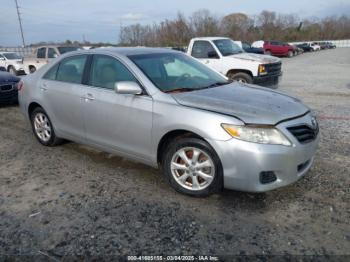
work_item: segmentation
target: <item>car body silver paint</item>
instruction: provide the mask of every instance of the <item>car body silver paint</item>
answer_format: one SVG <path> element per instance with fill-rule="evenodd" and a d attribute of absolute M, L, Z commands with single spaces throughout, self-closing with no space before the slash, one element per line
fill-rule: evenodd
<path fill-rule="evenodd" d="M 57 135 L 76 142 L 87 144 L 102 150 L 119 155 L 157 167 L 157 152 L 159 143 L 166 134 L 175 130 L 185 130 L 196 134 L 208 142 L 217 153 L 222 163 L 224 175 L 224 187 L 232 189 L 255 192 L 265 191 L 284 186 L 295 181 L 304 175 L 311 166 L 319 138 L 312 142 L 304 145 L 300 144 L 286 129 L 288 125 L 311 123 L 311 113 L 298 118 L 300 113 L 309 111 L 307 107 L 303 105 L 297 100 L 287 96 L 282 96 L 274 91 L 235 84 L 191 93 L 175 94 L 164 93 L 159 90 L 127 56 L 133 54 L 168 52 L 176 52 L 171 50 L 140 48 L 118 48 L 114 49 L 97 49 L 86 51 L 77 51 L 61 56 L 32 75 L 23 78 L 25 88 L 19 93 L 20 108 L 27 118 L 30 103 L 35 102 L 42 106 L 49 116 Z M 118 94 L 111 90 L 42 79 L 42 77 L 49 68 L 66 57 L 73 56 L 79 54 L 103 54 L 112 56 L 118 59 L 135 75 L 146 92 L 146 95 L 136 95 Z M 277 128 L 293 142 L 293 146 L 267 145 L 245 142 L 233 138 L 221 127 L 221 123 L 240 125 L 249 122 L 263 124 L 274 124 L 280 120 L 287 120 L 277 124 Z M 276 170 L 278 179 L 275 183 L 261 185 L 258 178 L 260 171 Z M 296 171 L 296 166 L 310 159 L 309 164 L 301 174 Z M 249 112 L 244 115 L 238 107 L 243 105 L 238 100 L 239 96 L 245 103 L 245 110 Z M 56 88 L 66 89 L 57 96 L 51 97 L 50 92 L 56 92 Z M 291 108 L 281 105 L 280 100 L 292 104 Z M 219 98 L 208 99 L 205 93 L 214 98 L 216 94 L 220 91 Z M 88 94 L 93 95 L 94 100 L 87 99 Z M 233 93 L 225 99 L 226 92 Z M 298 117 L 290 121 L 285 118 Z M 67 100 L 64 94 L 72 97 Z M 269 101 L 261 101 L 267 97 Z M 261 102 L 260 106 L 255 103 Z"/>

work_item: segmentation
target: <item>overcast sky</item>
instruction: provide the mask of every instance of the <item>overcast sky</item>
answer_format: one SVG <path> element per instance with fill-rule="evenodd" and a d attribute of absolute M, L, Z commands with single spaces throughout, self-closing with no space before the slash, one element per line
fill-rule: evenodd
<path fill-rule="evenodd" d="M 224 15 L 235 12 L 242 12 L 248 14 L 257 14 L 264 10 L 298 14 L 301 17 L 323 17 L 331 15 L 350 15 L 350 0 L 295 0 L 291 1 L 285 0 L 243 0 L 239 1 L 219 0 L 100 0 L 18 0 L 22 15 L 25 39 L 27 44 L 42 41 L 63 41 L 67 39 L 82 41 L 84 34 L 86 39 L 93 42 L 106 41 L 117 44 L 120 25 L 127 25 L 133 23 L 139 23 L 144 24 L 156 22 L 168 18 L 174 18 L 179 10 L 187 16 L 199 9 L 208 9 L 218 16 Z M 22 45 L 14 0 L 0 0 L 0 46 L 15 46 Z"/>

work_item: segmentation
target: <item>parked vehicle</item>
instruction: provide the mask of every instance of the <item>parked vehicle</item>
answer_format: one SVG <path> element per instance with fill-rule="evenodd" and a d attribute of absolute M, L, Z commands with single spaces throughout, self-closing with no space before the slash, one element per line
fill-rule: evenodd
<path fill-rule="evenodd" d="M 6 70 L 7 71 L 14 75 L 25 74 L 23 65 L 22 58 L 21 56 L 14 52 L 0 52 L 0 67 L 4 67 Z"/>
<path fill-rule="evenodd" d="M 323 50 L 328 49 L 328 45 L 324 42 L 318 42 L 316 43 L 320 46 L 321 50 Z"/>
<path fill-rule="evenodd" d="M 65 53 L 75 51 L 79 49 L 79 47 L 75 46 L 64 46 L 54 45 L 50 45 L 48 46 L 42 46 L 35 49 L 31 57 L 25 58 L 23 60 L 24 67 L 26 74 L 33 73 L 38 69 L 45 65 L 51 60 Z"/>
<path fill-rule="evenodd" d="M 230 81 L 225 77 L 185 54 L 167 49 L 133 48 L 114 48 L 72 52 L 63 56 L 36 73 L 24 78 L 19 93 L 20 108 L 32 125 L 33 132 L 40 143 L 46 146 L 53 146 L 58 144 L 64 139 L 86 144 L 108 152 L 130 158 L 161 169 L 170 184 L 179 192 L 196 196 L 205 196 L 224 188 L 254 192 L 267 191 L 293 183 L 305 175 L 312 165 L 319 139 L 317 122 L 310 112 L 309 108 L 295 98 L 261 87 Z"/>
<path fill-rule="evenodd" d="M 250 53 L 260 54 L 264 54 L 264 49 L 262 48 L 258 48 L 252 47 L 249 43 L 240 41 L 234 41 L 237 45 L 241 47 L 245 52 Z"/>
<path fill-rule="evenodd" d="M 304 52 L 311 52 L 315 50 L 307 43 L 303 43 L 301 44 L 297 44 L 297 48 L 298 47 L 304 50 Z"/>
<path fill-rule="evenodd" d="M 282 74 L 281 67 L 281 59 L 270 56 L 255 54 L 250 54 L 245 52 L 229 38 L 215 37 L 205 37 L 203 38 L 196 38 L 192 39 L 187 50 L 187 54 L 193 57 L 213 69 L 228 77 L 229 79 L 246 83 L 252 83 L 265 86 L 273 87 L 277 87 Z"/>
<path fill-rule="evenodd" d="M 335 49 L 336 47 L 336 45 L 330 42 L 326 42 L 327 46 L 327 48 L 331 49 Z"/>
<path fill-rule="evenodd" d="M 258 40 L 260 41 L 256 41 L 251 45 L 254 47 L 262 47 L 267 55 L 282 56 L 293 57 L 295 51 L 293 47 L 286 43 L 277 41 L 266 41 Z"/>
<path fill-rule="evenodd" d="M 315 51 L 320 51 L 321 49 L 321 47 L 316 43 L 311 43 L 309 44 L 313 49 Z"/>
<path fill-rule="evenodd" d="M 6 104 L 17 103 L 18 101 L 18 96 L 17 85 L 20 79 L 12 74 L 9 73 L 4 71 L 0 70 L 0 104 Z"/>

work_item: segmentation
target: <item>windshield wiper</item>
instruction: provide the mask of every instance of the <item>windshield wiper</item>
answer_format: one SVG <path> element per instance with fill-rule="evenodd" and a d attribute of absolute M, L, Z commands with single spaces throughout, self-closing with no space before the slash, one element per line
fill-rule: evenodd
<path fill-rule="evenodd" d="M 164 91 L 166 93 L 181 92 L 186 92 L 196 90 L 198 89 L 192 88 L 177 88 L 175 89 Z"/>
<path fill-rule="evenodd" d="M 200 88 L 197 90 L 202 89 L 207 89 L 216 87 L 229 84 L 233 82 L 234 81 L 230 80 L 226 82 L 216 82 L 208 86 Z"/>

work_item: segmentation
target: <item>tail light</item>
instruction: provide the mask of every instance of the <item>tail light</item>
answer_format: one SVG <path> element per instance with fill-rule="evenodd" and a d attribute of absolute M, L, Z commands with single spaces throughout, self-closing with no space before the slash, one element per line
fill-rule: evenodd
<path fill-rule="evenodd" d="M 19 91 L 23 90 L 24 86 L 24 84 L 22 80 L 18 82 L 17 86 L 17 90 Z"/>

